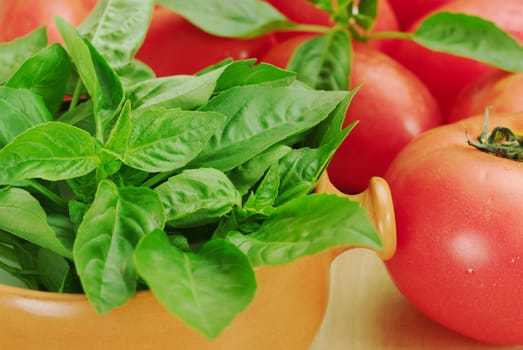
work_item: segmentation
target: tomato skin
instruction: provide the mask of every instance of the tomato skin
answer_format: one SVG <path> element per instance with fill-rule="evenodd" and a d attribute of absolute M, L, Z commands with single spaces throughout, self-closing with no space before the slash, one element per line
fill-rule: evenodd
<path fill-rule="evenodd" d="M 484 153 L 467 144 L 466 130 L 474 139 L 480 133 L 484 123 L 484 116 L 480 115 L 430 130 L 414 140 L 399 153 L 385 174 L 393 198 L 397 228 L 397 250 L 395 256 L 385 264 L 396 285 L 410 302 L 429 317 L 452 330 L 480 341 L 499 344 L 523 344 L 523 231 L 523 218 L 521 214 L 523 191 L 523 164 Z M 523 130 L 523 114 L 491 115 L 490 126 L 504 125 L 519 131 Z"/>
<path fill-rule="evenodd" d="M 257 58 L 263 54 L 275 44 L 276 40 L 272 34 L 252 39 L 234 39 L 217 37 L 204 32 L 170 9 L 158 7 L 154 11 L 150 28 L 143 43 L 136 56 L 154 70 L 158 76 L 165 76 L 179 74 L 193 74 L 210 65 L 215 64 L 227 58 L 240 59 Z"/>
<path fill-rule="evenodd" d="M 20 0 L 16 1 L 8 0 L 2 0 L 0 3 L 0 21 L 1 25 L 0 36 L 0 42 L 10 41 L 26 34 L 33 30 L 43 26 L 47 26 L 49 42 L 63 42 L 54 22 L 54 17 L 59 16 L 63 18 L 73 25 L 78 26 L 85 19 L 96 4 L 96 0 L 48 0 L 28 1 Z"/>
<path fill-rule="evenodd" d="M 338 149 L 327 169 L 331 180 L 344 193 L 358 193 L 366 189 L 371 176 L 383 176 L 388 165 L 400 150 L 417 135 L 442 123 L 442 118 L 436 102 L 427 89 L 412 73 L 389 57 L 373 48 L 361 43 L 353 42 L 354 52 L 352 71 L 350 78 L 352 88 L 364 83 L 353 99 L 346 114 L 345 126 L 359 119 L 359 124 L 352 130 L 348 137 Z M 285 68 L 296 47 L 311 36 L 293 37 L 272 49 L 262 60 Z"/>
<path fill-rule="evenodd" d="M 447 115 L 456 95 L 467 85 L 478 78 L 495 70 L 494 67 L 466 58 L 429 50 L 409 40 L 403 40 L 398 42 L 395 50 L 391 50 L 390 54 L 401 63 L 413 71 L 429 88 L 440 104 L 443 114 Z M 492 1 L 488 0 L 456 0 L 437 8 L 432 13 L 439 11 L 447 11 L 455 13 L 459 12 L 482 17 L 495 23 L 500 27 L 508 32 L 521 42 L 523 42 L 523 23 L 521 19 L 523 15 L 523 3 L 519 0 Z M 421 20 L 408 27 L 408 31 L 415 31 Z"/>
<path fill-rule="evenodd" d="M 496 113 L 507 112 L 514 112 L 523 111 L 523 101 L 520 96 L 523 92 L 523 73 L 513 73 L 497 70 L 482 77 L 468 85 L 457 95 L 448 115 L 448 122 L 454 122 L 475 115 L 483 113 L 487 107 L 492 107 L 492 112 Z"/>
<path fill-rule="evenodd" d="M 335 24 L 330 20 L 330 16 L 327 12 L 320 9 L 310 2 L 306 0 L 265 0 L 294 22 L 302 24 L 309 24 L 325 26 L 332 26 Z M 388 0 L 378 0 L 378 10 L 377 17 L 371 32 L 398 31 L 399 27 L 398 21 L 394 12 Z M 368 44 L 380 50 L 387 51 L 392 49 L 393 42 L 389 40 L 372 40 Z M 305 34 L 302 32 L 281 32 L 276 34 L 281 42 L 291 37 Z"/>
<path fill-rule="evenodd" d="M 422 17 L 430 12 L 434 9 L 444 4 L 454 1 L 455 0 L 411 0 L 407 1 L 403 0 L 388 0 L 395 13 L 399 24 L 401 29 L 406 29 L 416 20 Z"/>

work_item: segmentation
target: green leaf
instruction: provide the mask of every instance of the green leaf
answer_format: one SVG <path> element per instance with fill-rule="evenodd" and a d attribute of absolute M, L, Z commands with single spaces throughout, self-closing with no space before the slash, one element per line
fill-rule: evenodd
<path fill-rule="evenodd" d="M 230 212 L 235 205 L 241 205 L 241 198 L 240 194 L 226 175 L 218 170 L 210 168 L 202 168 L 198 169 L 186 170 L 181 173 L 170 178 L 164 183 L 154 189 L 159 195 L 166 213 L 167 224 L 172 227 L 189 227 L 202 226 L 209 223 L 218 221 L 221 217 Z"/>
<path fill-rule="evenodd" d="M 124 164 L 137 169 L 150 172 L 162 172 L 171 171 L 180 168 L 196 157 L 206 145 L 211 136 L 223 125 L 225 117 L 217 113 L 209 112 L 187 111 L 175 109 L 149 109 L 140 112 L 131 119 L 131 132 L 126 150 L 122 157 Z"/>
<path fill-rule="evenodd" d="M 144 39 L 151 20 L 155 1 L 153 0 L 105 0 L 103 1 L 98 1 L 97 5 L 79 28 L 82 34 L 86 36 L 99 53 L 108 61 L 113 69 L 119 73 L 122 73 L 130 69 L 134 56 Z"/>
<path fill-rule="evenodd" d="M 9 184 L 21 180 L 33 178 L 38 178 L 55 181 L 73 178 L 87 174 L 97 167 L 97 159 L 94 140 L 87 132 L 70 125 L 58 122 L 49 122 L 44 124 L 40 124 L 20 134 L 0 151 L 0 184 Z"/>
<path fill-rule="evenodd" d="M 306 0 L 311 3 L 312 3 L 317 7 L 320 9 L 321 9 L 330 13 L 332 13 L 334 12 L 333 1 L 331 0 Z"/>
<path fill-rule="evenodd" d="M 38 201 L 28 192 L 22 189 L 12 187 L 0 190 L 0 230 L 3 230 L 23 239 L 39 246 L 44 247 L 62 256 L 72 258 L 71 247 L 72 249 L 72 242 L 65 240 L 60 240 L 53 229 L 48 223 L 48 218 L 46 213 Z"/>
<path fill-rule="evenodd" d="M 345 31 L 339 30 L 333 30 L 327 34 L 309 39 L 299 46 L 288 65 L 288 69 L 294 71 L 298 74 L 298 79 L 316 89 L 335 90 L 347 90 L 349 87 L 349 76 L 351 69 L 352 53 L 352 49 L 349 36 Z"/>
<path fill-rule="evenodd" d="M 260 36 L 274 31 L 278 29 L 289 25 L 289 20 L 275 9 L 267 2 L 256 0 L 230 0 L 226 1 L 220 0 L 160 0 L 158 2 L 178 13 L 203 30 L 217 36 L 237 38 L 251 38 Z"/>
<path fill-rule="evenodd" d="M 474 59 L 510 71 L 523 71 L 523 48 L 519 42 L 493 23 L 482 18 L 459 13 L 439 12 L 425 19 L 413 34 L 412 39 L 419 44 L 432 50 L 445 52 Z"/>
<path fill-rule="evenodd" d="M 146 80 L 132 85 L 128 89 L 127 94 L 132 102 L 135 110 L 154 108 L 179 108 L 187 110 L 192 110 L 206 103 L 212 95 L 218 78 L 223 69 L 219 69 L 200 76 L 174 75 L 176 76 L 165 77 Z"/>
<path fill-rule="evenodd" d="M 222 239 L 209 240 L 197 253 L 182 251 L 171 244 L 168 237 L 161 230 L 156 230 L 143 238 L 136 248 L 134 257 L 136 266 L 140 275 L 147 283 L 159 301 L 171 312 L 209 338 L 215 338 L 232 322 L 234 318 L 248 306 L 254 297 L 256 286 L 255 275 L 246 257 L 232 244 Z"/>
<path fill-rule="evenodd" d="M 136 293 L 136 271 L 131 257 L 136 244 L 145 234 L 159 228 L 163 228 L 164 222 L 163 209 L 158 196 L 154 191 L 147 188 L 129 187 L 119 188 L 112 182 L 105 180 L 100 183 L 93 202 L 87 211 L 79 228 L 73 250 L 75 265 L 86 295 L 99 313 L 104 314 L 113 308 L 122 305 Z"/>
<path fill-rule="evenodd" d="M 16 136 L 28 129 L 39 124 L 48 122 L 52 120 L 52 116 L 46 107 L 41 97 L 28 90 L 22 89 L 17 89 L 9 87 L 0 86 L 0 117 L 0 149 L 12 141 Z"/>
<path fill-rule="evenodd" d="M 96 127 L 96 138 L 103 143 L 108 135 L 121 106 L 124 100 L 124 93 L 122 85 L 118 77 L 105 60 L 96 50 L 91 43 L 80 36 L 76 29 L 61 18 L 57 18 L 56 23 L 57 27 L 62 35 L 67 48 L 78 71 L 82 81 L 89 94 L 92 98 L 94 103 L 94 112 Z"/>
<path fill-rule="evenodd" d="M 56 43 L 44 49 L 43 49 L 23 63 L 21 66 L 7 82 L 5 86 L 16 88 L 23 88 L 28 89 L 38 95 L 42 96 L 49 110 L 54 114 L 58 111 L 64 98 L 66 87 L 71 71 L 71 63 L 68 55 L 61 45 Z"/>
<path fill-rule="evenodd" d="M 227 174 L 238 190 L 242 195 L 246 194 L 263 176 L 269 168 L 292 150 L 292 148 L 285 145 L 277 144 L 272 146 L 258 155 L 228 172 Z"/>
<path fill-rule="evenodd" d="M 61 256 L 47 249 L 40 249 L 38 252 L 36 265 L 39 275 L 39 279 L 47 291 L 56 292 L 69 292 L 74 288 L 71 284 L 74 278 L 74 272 L 69 262 Z"/>
<path fill-rule="evenodd" d="M 9 42 L 0 44 L 0 83 L 3 83 L 8 80 L 11 76 L 20 66 L 25 61 L 40 50 L 47 46 L 47 34 L 46 29 L 42 27 L 31 32 L 24 36 Z"/>
<path fill-rule="evenodd" d="M 214 91 L 216 93 L 222 92 L 232 87 L 249 85 L 264 84 L 275 86 L 286 86 L 295 81 L 296 77 L 295 73 L 290 71 L 284 70 L 269 64 L 263 63 L 255 64 L 255 59 L 249 59 L 247 60 L 237 61 L 227 66 L 219 78 Z"/>
<path fill-rule="evenodd" d="M 377 15 L 378 9 L 378 0 L 360 0 L 357 6 L 358 11 L 355 17 L 356 23 L 364 29 L 368 31 L 373 27 Z"/>
<path fill-rule="evenodd" d="M 360 207 L 358 203 L 347 198 L 329 194 L 312 194 L 291 201 L 277 208 L 262 224 L 259 231 L 246 235 L 231 231 L 227 238 L 236 245 L 247 255 L 254 266 L 287 264 L 298 258 L 317 253 L 332 247 L 354 246 L 352 245 L 380 248 L 381 244 L 377 234 L 364 209 Z"/>
<path fill-rule="evenodd" d="M 224 171 L 228 171 L 244 163 L 273 145 L 294 135 L 300 134 L 316 125 L 326 118 L 329 114 L 345 97 L 349 93 L 341 91 L 317 91 L 292 87 L 273 87 L 261 85 L 252 85 L 233 88 L 223 92 L 201 108 L 202 111 L 213 111 L 224 114 L 227 118 L 224 128 L 219 130 L 210 140 L 207 146 L 191 165 L 195 167 L 213 167 Z"/>

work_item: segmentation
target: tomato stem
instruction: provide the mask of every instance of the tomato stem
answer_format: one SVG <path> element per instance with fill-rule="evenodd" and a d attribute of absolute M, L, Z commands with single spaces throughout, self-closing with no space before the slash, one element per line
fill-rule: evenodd
<path fill-rule="evenodd" d="M 278 31 L 283 32 L 287 31 L 296 32 L 296 31 L 301 32 L 307 32 L 324 34 L 328 33 L 333 29 L 330 27 L 318 25 L 298 24 L 295 25 L 287 27 L 279 28 Z"/>
<path fill-rule="evenodd" d="M 467 136 L 468 140 L 467 139 L 468 144 L 475 147 L 480 150 L 498 157 L 519 161 L 523 161 L 523 135 L 516 135 L 509 127 L 499 126 L 495 127 L 489 135 L 489 114 L 490 108 L 487 108 L 485 112 L 485 121 L 483 129 L 476 141 Z"/>

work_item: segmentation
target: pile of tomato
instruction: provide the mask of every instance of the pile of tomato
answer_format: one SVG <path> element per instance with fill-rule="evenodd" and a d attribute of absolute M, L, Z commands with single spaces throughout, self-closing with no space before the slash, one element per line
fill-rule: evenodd
<path fill-rule="evenodd" d="M 360 87 L 349 108 L 345 124 L 360 121 L 334 156 L 327 170 L 332 182 L 345 193 L 363 192 L 372 176 L 382 176 L 389 182 L 394 202 L 398 233 L 397 254 L 385 264 L 396 285 L 413 304 L 434 320 L 464 335 L 490 343 L 513 344 L 523 343 L 523 217 L 518 211 L 523 205 L 523 153 L 517 153 L 523 145 L 517 134 L 523 127 L 523 99 L 523 73 L 508 72 L 474 60 L 427 49 L 409 40 L 383 38 L 366 42 L 354 41 L 350 88 Z M 298 46 L 314 34 L 303 32 L 276 32 L 249 39 L 237 39 L 218 37 L 203 31 L 173 11 L 157 6 L 148 35 L 136 57 L 147 64 L 160 76 L 175 74 L 194 74 L 203 68 L 227 58 L 241 59 L 251 57 L 285 68 Z M 425 17 L 440 11 L 465 13 L 489 20 L 523 43 L 523 2 L 519 0 L 379 0 L 374 32 L 414 31 Z M 53 17 L 58 14 L 74 24 L 80 24 L 95 5 L 96 0 L 41 0 L 36 2 L 22 1 L 2 1 L 0 11 L 0 41 L 9 41 L 43 25 L 49 26 L 49 41 L 60 41 L 53 23 Z M 331 26 L 328 14 L 306 0 L 266 0 L 290 19 L 298 23 Z M 490 153 L 473 145 L 479 136 L 485 141 L 492 126 L 502 126 L 516 132 L 514 140 L 502 133 L 492 138 L 496 148 L 509 139 L 516 150 L 511 153 L 496 149 Z M 485 129 L 485 112 L 490 107 L 490 129 Z"/>

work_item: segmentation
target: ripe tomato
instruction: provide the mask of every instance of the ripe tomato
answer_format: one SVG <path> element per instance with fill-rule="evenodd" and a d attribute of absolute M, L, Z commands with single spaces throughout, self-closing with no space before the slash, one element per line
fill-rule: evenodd
<path fill-rule="evenodd" d="M 235 39 L 216 37 L 201 30 L 176 13 L 166 8 L 157 7 L 154 12 L 151 25 L 144 41 L 136 57 L 148 65 L 160 76 L 179 74 L 193 74 L 208 66 L 219 62 L 227 58 L 239 59 L 252 58 L 257 58 L 275 44 L 275 39 L 272 34 L 252 39 Z"/>
<path fill-rule="evenodd" d="M 411 0 L 407 1 L 403 0 L 388 0 L 395 13 L 401 28 L 405 29 L 416 20 L 427 14 L 437 7 L 455 0 Z"/>
<path fill-rule="evenodd" d="M 416 136 L 429 129 L 442 123 L 442 119 L 436 102 L 427 89 L 412 73 L 389 57 L 367 45 L 353 42 L 354 52 L 352 71 L 350 78 L 352 88 L 362 83 L 363 85 L 351 102 L 345 121 L 345 126 L 359 119 L 359 123 L 336 152 L 328 168 L 331 181 L 344 193 L 358 193 L 367 188 L 369 179 L 373 176 L 383 176 L 388 165 L 399 151 Z M 268 52 L 261 60 L 284 68 L 295 49 L 305 40 L 312 36 L 298 36 L 283 42 Z"/>
<path fill-rule="evenodd" d="M 418 75 L 425 83 L 439 102 L 443 113 L 447 114 L 455 96 L 460 91 L 467 85 L 481 76 L 493 71 L 494 67 L 469 59 L 426 49 L 411 41 L 406 40 L 398 42 L 396 50 L 391 51 L 391 55 Z M 494 22 L 499 26 L 523 42 L 523 4 L 522 0 L 505 0 L 501 1 L 481 0 L 455 0 L 434 10 L 439 11 L 459 12 L 479 16 Z M 410 26 L 409 31 L 413 31 L 418 25 L 419 21 Z"/>
<path fill-rule="evenodd" d="M 492 111 L 496 113 L 505 112 L 514 112 L 523 111 L 523 100 L 521 96 L 523 93 L 523 73 L 513 73 L 497 70 L 482 77 L 468 85 L 457 95 L 448 116 L 448 121 L 452 122 L 463 119 L 470 116 L 483 113 L 487 107 L 492 107 Z"/>
<path fill-rule="evenodd" d="M 328 13 L 320 9 L 310 2 L 306 0 L 265 0 L 294 22 L 302 24 L 310 24 L 328 26 L 332 26 L 333 22 L 330 21 L 330 17 Z M 399 27 L 396 16 L 389 3 L 389 0 L 378 0 L 378 10 L 377 17 L 371 32 L 398 31 Z M 390 49 L 391 42 L 386 40 L 372 40 L 369 44 L 374 47 L 386 51 Z M 277 37 L 284 40 L 297 35 L 302 35 L 305 33 L 293 32 L 295 33 L 283 32 L 277 34 Z"/>
<path fill-rule="evenodd" d="M 421 311 L 434 320 L 451 329 L 480 341 L 503 344 L 523 344 L 523 217 L 521 213 L 523 193 L 523 163 L 491 155 L 468 145 L 466 131 L 472 139 L 479 135 L 485 118 L 481 115 L 435 128 L 425 133 L 406 146 L 393 161 L 385 175 L 390 187 L 394 205 L 397 225 L 397 250 L 394 257 L 385 263 L 398 289 Z M 513 130 L 523 130 L 523 114 L 491 115 L 490 126 L 507 126 Z"/>
<path fill-rule="evenodd" d="M 48 37 L 50 42 L 62 42 L 61 37 L 55 25 L 54 20 L 54 16 L 61 16 L 74 26 L 79 25 L 87 16 L 96 4 L 96 0 L 42 0 L 34 1 L 20 0 L 16 1 L 10 0 L 2 0 L 0 3 L 0 42 L 10 41 L 26 34 L 42 26 L 47 26 L 48 32 Z"/>

